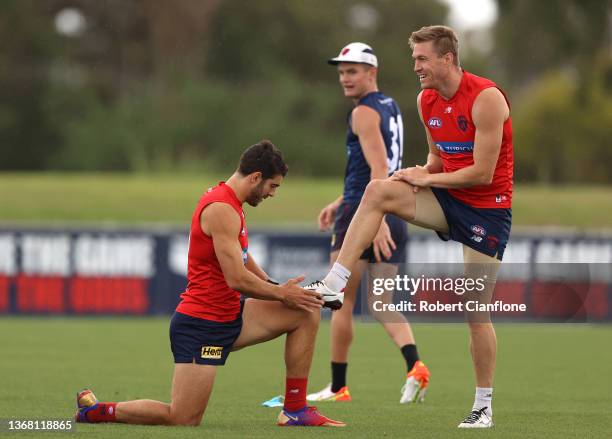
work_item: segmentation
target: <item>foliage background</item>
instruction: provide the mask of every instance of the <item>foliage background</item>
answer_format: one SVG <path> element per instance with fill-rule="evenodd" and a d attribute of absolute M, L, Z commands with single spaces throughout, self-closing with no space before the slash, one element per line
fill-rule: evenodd
<path fill-rule="evenodd" d="M 447 23 L 448 7 L 444 2 L 423 0 L 326 1 L 322 0 L 179 0 L 171 2 L 151 0 L 4 0 L 0 5 L 0 170 L 58 170 L 159 172 L 226 171 L 234 166 L 238 152 L 261 138 L 270 138 L 283 150 L 295 174 L 338 176 L 345 163 L 344 119 L 352 104 L 342 97 L 334 70 L 324 62 L 349 41 L 365 41 L 374 47 L 380 61 L 379 87 L 398 100 L 405 116 L 405 165 L 422 162 L 426 152 L 424 137 L 415 106 L 418 83 L 414 75 L 407 40 L 411 32 L 426 24 Z M 552 0 L 536 3 L 526 0 L 497 0 L 498 20 L 491 29 L 461 33 L 461 60 L 464 68 L 497 81 L 509 93 L 513 106 L 517 181 L 546 183 L 612 183 L 610 138 L 612 123 L 612 10 L 610 0 Z M 75 32 L 58 32 L 58 18 L 67 11 L 82 17 Z"/>

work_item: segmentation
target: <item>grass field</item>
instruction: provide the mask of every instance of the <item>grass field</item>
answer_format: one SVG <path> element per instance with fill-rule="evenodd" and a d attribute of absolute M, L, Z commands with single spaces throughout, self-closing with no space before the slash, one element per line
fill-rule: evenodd
<path fill-rule="evenodd" d="M 185 225 L 189 222 L 193 207 L 204 190 L 227 176 L 167 175 L 71 174 L 0 173 L 0 222 L 51 224 L 72 222 L 151 223 L 163 222 Z M 513 226 L 562 226 L 580 229 L 599 228 L 612 228 L 612 187 L 575 187 L 518 186 L 514 189 Z M 269 200 L 256 209 L 246 208 L 250 226 L 301 226 L 314 229 L 319 210 L 342 193 L 342 179 L 301 178 L 289 176 L 273 201 Z"/>
<path fill-rule="evenodd" d="M 612 327 L 579 325 L 498 325 L 499 353 L 494 397 L 495 427 L 492 431 L 458 431 L 455 426 L 471 406 L 473 395 L 471 366 L 467 354 L 467 332 L 463 325 L 417 325 L 415 329 L 421 355 L 432 371 L 432 382 L 426 403 L 416 406 L 398 405 L 400 387 L 403 380 L 403 361 L 379 325 L 361 322 L 356 327 L 356 336 L 349 371 L 349 380 L 354 402 L 319 404 L 324 413 L 348 422 L 346 429 L 281 429 L 274 425 L 278 410 L 260 407 L 262 401 L 281 392 L 283 384 L 282 339 L 232 354 L 228 365 L 220 370 L 204 422 L 199 428 L 180 428 L 115 425 L 78 425 L 75 433 L 61 434 L 68 437 L 113 438 L 161 437 L 186 438 L 351 437 L 405 437 L 428 438 L 454 437 L 547 438 L 572 437 L 596 438 L 610 437 L 612 426 L 610 414 L 612 381 L 610 374 Z M 172 363 L 168 342 L 168 318 L 125 319 L 121 318 L 1 318 L 0 323 L 0 344 L 3 350 L 0 365 L 0 418 L 68 418 L 73 414 L 74 393 L 83 386 L 90 386 L 105 400 L 148 398 L 168 401 Z M 309 388 L 316 391 L 329 381 L 328 349 L 329 324 L 323 323 L 320 333 Z M 43 437 L 38 434 L 18 433 L 15 437 Z M 45 437 L 60 436 L 49 433 Z"/>

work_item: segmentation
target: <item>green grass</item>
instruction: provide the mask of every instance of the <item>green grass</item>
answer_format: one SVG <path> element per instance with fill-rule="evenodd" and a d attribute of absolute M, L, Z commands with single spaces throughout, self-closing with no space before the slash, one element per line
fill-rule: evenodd
<path fill-rule="evenodd" d="M 608 367 L 612 362 L 612 351 L 607 347 L 612 336 L 612 327 L 580 325 L 498 325 L 499 353 L 494 397 L 495 427 L 492 431 L 458 431 L 455 426 L 471 406 L 473 395 L 473 379 L 467 349 L 467 331 L 463 325 L 415 325 L 421 355 L 432 371 L 432 381 L 425 405 L 407 406 L 398 404 L 400 387 L 404 376 L 402 359 L 379 325 L 370 323 L 356 324 L 356 333 L 349 370 L 349 382 L 354 401 L 349 404 L 319 404 L 324 414 L 347 421 L 347 429 L 280 429 L 274 425 L 278 410 L 260 407 L 262 401 L 281 392 L 283 385 L 283 342 L 278 340 L 231 354 L 227 367 L 220 369 L 205 420 L 199 428 L 148 427 L 121 425 L 77 425 L 76 437 L 98 438 L 113 437 L 223 438 L 314 437 L 405 437 L 428 438 L 453 437 L 548 438 L 571 437 L 609 437 L 612 426 L 610 415 L 612 381 Z M 74 393 L 83 386 L 91 386 L 102 399 L 114 401 L 139 398 L 169 399 L 172 362 L 168 344 L 168 318 L 91 318 L 2 318 L 0 322 L 0 345 L 3 351 L 0 363 L 0 418 L 68 418 L 73 414 Z M 320 331 L 309 389 L 317 390 L 329 381 L 329 325 L 324 323 Z M 19 434 L 14 437 L 41 437 L 37 434 Z"/>
<path fill-rule="evenodd" d="M 0 223 L 35 223 L 42 224 L 74 222 L 148 223 L 171 223 L 185 225 L 189 222 L 193 207 L 204 190 L 223 178 L 223 176 L 102 174 L 0 173 Z M 518 185 L 515 190 L 513 216 L 514 226 L 562 226 L 582 228 L 612 228 L 612 186 L 589 187 L 585 186 L 553 187 Z M 299 178 L 289 175 L 276 196 L 256 209 L 246 207 L 250 226 L 300 225 L 314 230 L 320 209 L 339 195 L 342 189 L 342 179 Z"/>

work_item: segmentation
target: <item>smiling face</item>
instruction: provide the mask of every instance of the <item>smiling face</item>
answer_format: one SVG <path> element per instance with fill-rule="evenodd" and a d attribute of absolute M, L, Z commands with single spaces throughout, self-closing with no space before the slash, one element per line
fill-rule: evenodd
<path fill-rule="evenodd" d="M 454 58 L 452 54 L 448 52 L 440 56 L 436 50 L 433 40 L 414 44 L 413 49 L 412 57 L 414 61 L 414 70 L 418 77 L 422 89 L 440 89 L 452 70 L 457 67 L 454 63 Z"/>
<path fill-rule="evenodd" d="M 342 87 L 345 96 L 353 99 L 357 99 L 371 92 L 376 90 L 376 74 L 377 70 L 376 67 L 360 63 L 352 63 L 340 62 L 337 68 L 339 76 L 339 81 Z"/>
<path fill-rule="evenodd" d="M 257 172 L 248 177 L 253 178 L 253 186 L 245 201 L 251 206 L 255 207 L 265 199 L 269 197 L 275 197 L 276 189 L 281 185 L 283 178 L 281 174 L 268 179 L 262 179 L 260 172 Z"/>

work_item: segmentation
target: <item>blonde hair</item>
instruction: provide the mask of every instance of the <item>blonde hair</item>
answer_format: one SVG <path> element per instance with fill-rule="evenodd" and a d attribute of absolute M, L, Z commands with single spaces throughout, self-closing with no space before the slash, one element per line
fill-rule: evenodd
<path fill-rule="evenodd" d="M 426 26 L 412 33 L 409 39 L 410 48 L 414 48 L 415 44 L 429 41 L 433 41 L 434 48 L 439 57 L 440 57 L 450 52 L 453 56 L 453 61 L 456 66 L 459 66 L 458 47 L 458 39 L 454 30 L 449 27 L 441 25 L 436 25 L 432 26 Z"/>

